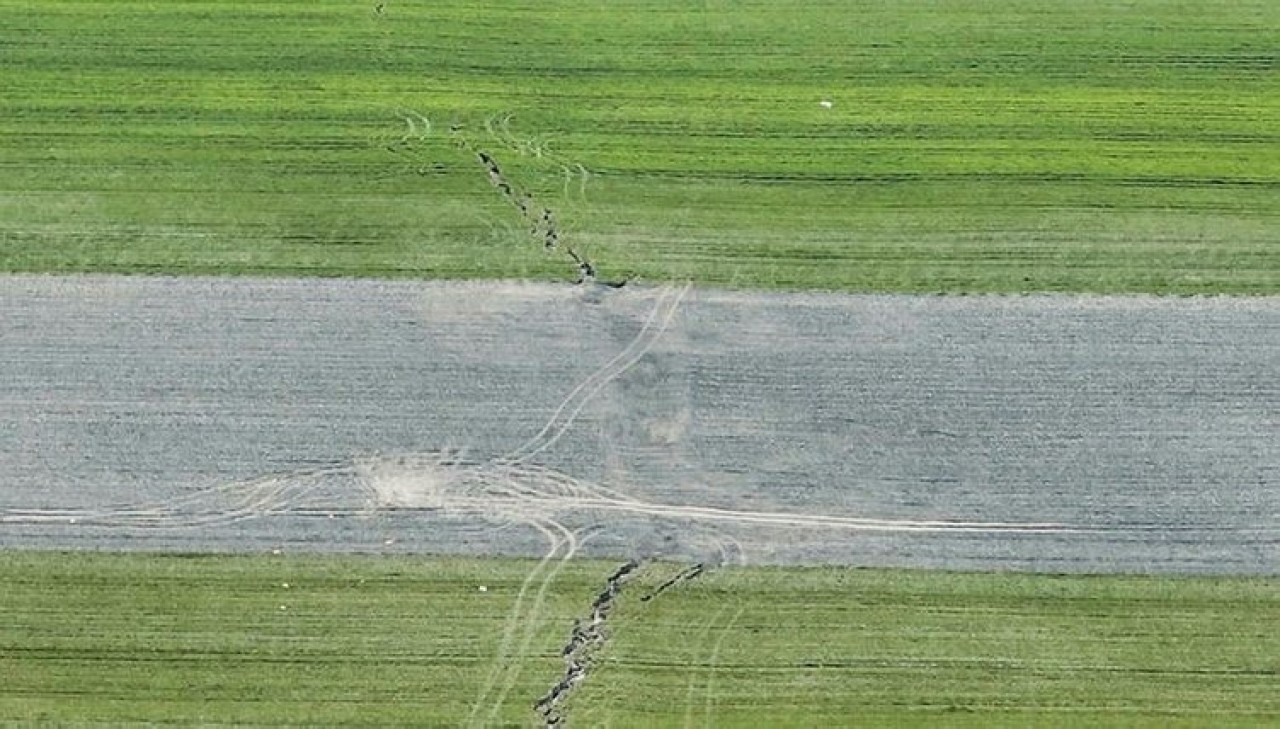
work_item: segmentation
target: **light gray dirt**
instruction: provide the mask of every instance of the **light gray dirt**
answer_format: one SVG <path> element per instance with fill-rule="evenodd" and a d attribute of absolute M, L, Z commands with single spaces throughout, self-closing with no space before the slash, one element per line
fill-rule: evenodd
<path fill-rule="evenodd" d="M 990 569 L 1277 574 L 1280 563 L 1280 299 L 1112 297 L 933 297 L 739 293 L 657 286 L 604 287 L 493 283 L 0 276 L 0 547 L 378 550 L 645 558 L 662 555 L 708 561 L 813 562 Z"/>

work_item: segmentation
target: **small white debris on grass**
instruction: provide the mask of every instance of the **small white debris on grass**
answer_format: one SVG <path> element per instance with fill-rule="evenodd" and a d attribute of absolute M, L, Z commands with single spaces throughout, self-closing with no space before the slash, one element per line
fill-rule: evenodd
<path fill-rule="evenodd" d="M 281 550 L 277 548 L 272 550 L 272 554 L 275 555 L 279 555 L 283 552 Z"/>
<path fill-rule="evenodd" d="M 283 582 L 285 583 L 281 583 L 281 587 L 286 589 L 290 588 L 290 584 L 287 582 Z"/>
<path fill-rule="evenodd" d="M 384 545 L 389 546 L 394 544 L 395 543 L 395 539 L 391 538 L 384 540 Z"/>
<path fill-rule="evenodd" d="M 484 585 L 480 585 L 478 588 L 479 592 L 483 593 L 487 592 L 488 587 Z"/>
<path fill-rule="evenodd" d="M 284 611 L 288 609 L 287 608 L 286 605 L 280 605 L 279 608 L 280 611 Z"/>
<path fill-rule="evenodd" d="M 825 109 L 829 109 L 833 108 L 833 102 L 827 99 L 823 99 L 818 102 L 820 106 Z"/>

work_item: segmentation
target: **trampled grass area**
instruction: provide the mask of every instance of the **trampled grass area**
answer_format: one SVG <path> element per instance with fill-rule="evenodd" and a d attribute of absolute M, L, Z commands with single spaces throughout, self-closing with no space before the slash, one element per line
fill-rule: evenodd
<path fill-rule="evenodd" d="M 641 600 L 679 567 L 652 563 L 626 584 L 607 623 L 610 639 L 565 706 L 577 726 L 816 726 L 820 725 L 961 726 L 1262 726 L 1280 719 L 1280 700 L 1274 690 L 1280 655 L 1280 585 L 1275 580 L 962 574 L 834 568 L 717 570 Z M 491 674 L 519 587 L 534 562 L 413 557 L 221 556 L 0 552 L 0 721 L 292 724 L 458 725 L 473 717 L 521 725 L 536 723 L 532 705 L 565 670 L 560 655 L 575 617 L 584 617 L 614 564 L 570 562 L 551 584 L 524 653 L 504 663 L 520 665 L 495 716 L 472 708 Z"/>
<path fill-rule="evenodd" d="M 564 240 L 595 260 L 604 276 L 687 277 L 710 284 L 906 291 L 1028 291 L 1280 292 L 1280 4 L 1267 0 L 1042 2 L 1038 0 L 755 2 L 500 3 L 321 0 L 314 2 L 0 2 L 0 270 L 296 274 L 438 277 L 561 277 L 572 275 L 564 257 L 546 253 L 459 138 L 491 153 L 513 181 L 555 211 Z"/>

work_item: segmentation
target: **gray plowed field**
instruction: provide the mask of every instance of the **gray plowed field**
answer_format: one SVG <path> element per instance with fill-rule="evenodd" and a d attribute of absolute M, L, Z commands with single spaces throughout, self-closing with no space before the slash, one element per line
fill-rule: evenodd
<path fill-rule="evenodd" d="M 936 297 L 732 293 L 673 286 L 606 288 L 498 283 L 0 276 L 0 546 L 83 548 L 389 550 L 542 555 L 550 551 L 717 560 L 1080 571 L 1280 573 L 1280 300 L 1272 298 Z"/>

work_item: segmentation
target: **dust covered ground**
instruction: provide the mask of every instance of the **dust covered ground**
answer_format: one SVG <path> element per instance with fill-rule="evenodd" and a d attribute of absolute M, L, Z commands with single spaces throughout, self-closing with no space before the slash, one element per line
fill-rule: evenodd
<path fill-rule="evenodd" d="M 1280 568 L 1280 298 L 972 297 L 736 293 L 671 285 L 608 287 L 504 283 L 6 276 L 0 288 L 0 546 L 91 549 L 392 551 L 693 559 L 712 562 L 809 563 L 1058 571 L 1276 574 Z"/>

